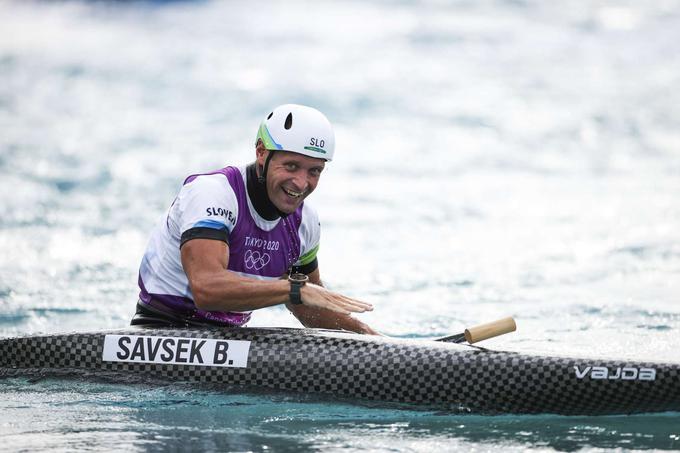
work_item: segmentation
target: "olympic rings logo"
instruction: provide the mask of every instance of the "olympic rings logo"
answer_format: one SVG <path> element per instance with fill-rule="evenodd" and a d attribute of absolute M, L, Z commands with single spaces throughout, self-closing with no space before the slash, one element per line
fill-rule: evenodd
<path fill-rule="evenodd" d="M 271 260 L 271 256 L 267 253 L 262 253 L 258 251 L 247 250 L 244 257 L 244 261 L 246 269 L 252 269 L 259 270 L 265 267 Z"/>

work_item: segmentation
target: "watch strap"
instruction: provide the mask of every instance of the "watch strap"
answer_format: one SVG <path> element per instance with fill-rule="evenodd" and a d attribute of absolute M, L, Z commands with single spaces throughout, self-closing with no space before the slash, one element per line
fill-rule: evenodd
<path fill-rule="evenodd" d="M 302 304 L 301 293 L 301 289 L 303 285 L 304 287 L 304 282 L 290 280 L 290 289 L 289 298 L 291 303 L 297 305 Z"/>

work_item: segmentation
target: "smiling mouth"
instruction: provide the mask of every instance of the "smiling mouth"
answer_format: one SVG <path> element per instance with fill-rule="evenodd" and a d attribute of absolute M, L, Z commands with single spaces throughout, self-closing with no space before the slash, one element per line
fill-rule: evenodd
<path fill-rule="evenodd" d="M 283 188 L 283 191 L 289 196 L 293 198 L 300 198 L 305 193 L 303 192 L 299 192 L 293 191 L 289 189 Z"/>

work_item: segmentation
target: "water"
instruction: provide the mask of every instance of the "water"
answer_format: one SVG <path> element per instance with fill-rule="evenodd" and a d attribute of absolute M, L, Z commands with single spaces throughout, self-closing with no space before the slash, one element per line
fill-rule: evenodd
<path fill-rule="evenodd" d="M 377 310 L 361 318 L 385 334 L 403 337 L 428 337 L 456 333 L 464 326 L 513 314 L 520 331 L 488 342 L 487 347 L 680 361 L 680 203 L 680 2 L 569 1 L 551 2 L 498 0 L 477 2 L 372 1 L 343 3 L 263 2 L 0 2 L 0 258 L 0 335 L 115 328 L 126 325 L 134 308 L 137 267 L 151 227 L 168 206 L 186 175 L 251 160 L 258 121 L 277 103 L 310 103 L 325 112 L 336 125 L 337 154 L 311 199 L 322 219 L 321 273 L 328 286 L 374 303 Z M 186 388 L 21 379 L 0 382 L 0 434 L 7 449 L 253 450 L 426 451 L 447 449 L 568 450 L 679 448 L 680 420 L 676 414 L 623 417 L 487 417 L 454 415 L 271 395 L 231 395 Z M 259 312 L 251 325 L 297 326 L 296 321 L 280 307 Z"/>
<path fill-rule="evenodd" d="M 586 446 L 603 449 L 678 449 L 680 438 L 677 434 L 677 414 L 667 414 L 627 417 L 499 416 L 453 415 L 381 408 L 336 402 L 319 403 L 302 397 L 220 394 L 213 394 L 182 387 L 129 387 L 113 384 L 90 384 L 83 395 L 83 384 L 12 380 L 0 382 L 0 388 L 9 400 L 2 405 L 8 421 L 3 424 L 5 441 L 18 449 L 40 450 L 107 449 L 159 451 L 192 449 L 203 451 L 348 451 L 359 450 L 384 451 L 440 451 L 454 448 L 464 450 L 489 450 L 500 447 L 505 451 L 522 451 L 530 446 L 538 450 L 574 451 Z M 60 417 L 52 416 L 56 408 Z"/>

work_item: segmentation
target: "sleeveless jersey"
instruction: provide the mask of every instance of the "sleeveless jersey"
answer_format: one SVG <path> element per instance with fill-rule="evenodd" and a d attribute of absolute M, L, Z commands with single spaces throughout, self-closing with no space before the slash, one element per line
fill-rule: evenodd
<path fill-rule="evenodd" d="M 224 312 L 200 310 L 195 307 L 189 283 L 181 263 L 180 251 L 182 236 L 185 232 L 201 231 L 213 234 L 194 237 L 226 237 L 229 251 L 228 270 L 249 278 L 262 279 L 278 279 L 286 273 L 291 266 L 304 266 L 315 261 L 319 244 L 320 228 L 316 212 L 304 203 L 292 214 L 270 221 L 261 217 L 254 208 L 247 191 L 245 167 L 226 167 L 216 172 L 188 177 L 179 193 L 161 222 L 154 228 L 141 264 L 139 273 L 140 301 L 162 311 L 194 319 L 202 319 L 227 325 L 241 326 L 248 322 L 252 312 Z"/>

